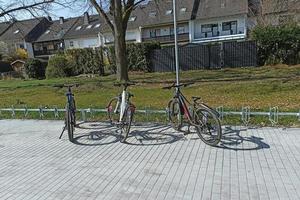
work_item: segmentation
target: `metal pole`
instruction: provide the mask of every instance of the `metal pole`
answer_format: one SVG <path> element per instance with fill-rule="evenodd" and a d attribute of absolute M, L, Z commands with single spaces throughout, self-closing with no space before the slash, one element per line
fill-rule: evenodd
<path fill-rule="evenodd" d="M 176 0 L 173 0 L 173 8 L 174 24 L 174 32 L 175 48 L 175 58 L 176 74 L 176 84 L 179 85 L 179 67 L 178 50 L 177 33 L 177 21 L 176 4 Z"/>

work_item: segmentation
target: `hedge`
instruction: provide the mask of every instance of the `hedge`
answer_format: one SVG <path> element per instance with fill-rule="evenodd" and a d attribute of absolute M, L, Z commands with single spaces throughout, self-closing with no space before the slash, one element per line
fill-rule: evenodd
<path fill-rule="evenodd" d="M 156 42 L 153 42 L 149 43 L 132 43 L 127 45 L 126 54 L 127 54 L 128 64 L 129 71 L 142 71 L 149 72 L 151 71 L 150 66 L 149 57 L 152 50 L 161 48 L 160 44 Z M 107 51 L 107 56 L 111 71 L 116 71 L 115 57 L 114 50 L 114 46 L 111 46 L 107 48 L 106 53 Z"/>
<path fill-rule="evenodd" d="M 44 79 L 45 77 L 46 64 L 40 61 L 41 60 L 33 59 L 28 59 L 25 64 L 24 67 L 25 67 L 25 71 L 28 77 L 31 78 L 40 79 Z"/>
<path fill-rule="evenodd" d="M 258 48 L 258 52 L 259 64 L 262 65 L 285 64 L 291 65 L 300 63 L 300 27 L 295 24 L 288 24 L 290 25 L 274 26 L 257 26 L 252 32 L 252 38 L 257 41 Z"/>

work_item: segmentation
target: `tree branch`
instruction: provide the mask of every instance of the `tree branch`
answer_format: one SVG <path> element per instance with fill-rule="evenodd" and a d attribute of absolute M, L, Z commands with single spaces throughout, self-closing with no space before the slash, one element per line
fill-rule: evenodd
<path fill-rule="evenodd" d="M 97 0 L 90 0 L 90 2 L 94 7 L 98 13 L 100 15 L 105 19 L 107 24 L 108 24 L 112 31 L 113 33 L 114 31 L 114 27 L 109 18 L 107 14 L 103 9 L 96 1 Z"/>
<path fill-rule="evenodd" d="M 37 6 L 39 6 L 43 4 L 47 4 L 52 3 L 55 1 L 53 0 L 42 0 L 44 1 L 33 3 L 34 4 L 25 5 L 18 7 L 6 10 L 2 9 L 1 8 L 2 12 L 0 13 L 0 17 L 2 17 L 9 14 L 10 13 L 21 10 L 27 10 L 31 8 L 33 8 Z"/>

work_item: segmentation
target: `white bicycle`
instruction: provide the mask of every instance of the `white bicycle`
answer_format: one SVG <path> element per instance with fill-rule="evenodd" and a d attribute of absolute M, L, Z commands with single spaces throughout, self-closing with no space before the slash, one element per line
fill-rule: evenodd
<path fill-rule="evenodd" d="M 122 136 L 121 142 L 125 142 L 129 134 L 131 125 L 136 107 L 130 102 L 130 98 L 133 97 L 133 94 L 129 93 L 127 90 L 128 87 L 136 84 L 130 83 L 125 83 L 121 84 L 113 84 L 116 86 L 123 86 L 123 90 L 121 94 L 116 97 L 112 98 L 109 102 L 107 107 L 107 111 L 110 123 L 113 125 L 115 125 L 120 128 Z"/>

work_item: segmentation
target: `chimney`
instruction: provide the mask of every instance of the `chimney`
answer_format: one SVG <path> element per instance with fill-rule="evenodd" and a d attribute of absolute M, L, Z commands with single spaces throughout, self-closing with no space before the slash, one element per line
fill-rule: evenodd
<path fill-rule="evenodd" d="M 59 17 L 59 23 L 62 24 L 64 23 L 64 17 Z"/>
<path fill-rule="evenodd" d="M 47 20 L 50 22 L 52 22 L 52 20 L 51 16 L 47 16 Z"/>
<path fill-rule="evenodd" d="M 84 15 L 84 25 L 88 25 L 89 23 L 89 16 L 88 12 L 85 12 Z"/>

